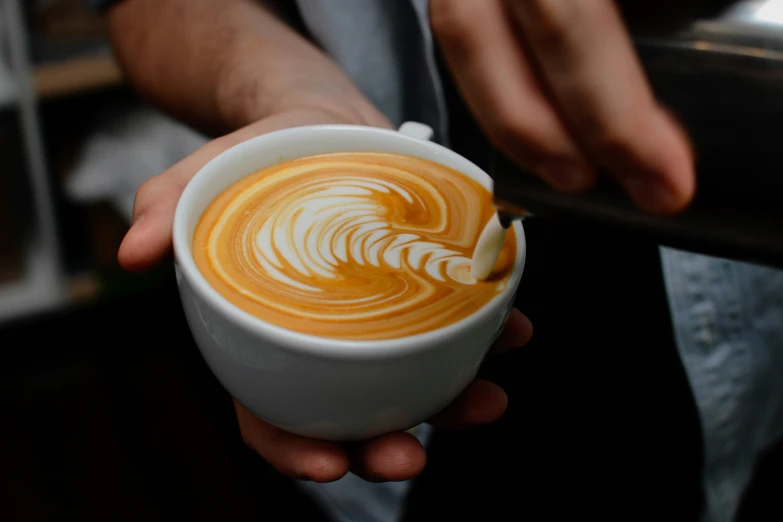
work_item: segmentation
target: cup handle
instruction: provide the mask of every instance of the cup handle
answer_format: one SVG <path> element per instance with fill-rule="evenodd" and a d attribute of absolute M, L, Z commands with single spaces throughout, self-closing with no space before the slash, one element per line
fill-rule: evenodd
<path fill-rule="evenodd" d="M 412 121 L 407 121 L 400 126 L 398 130 L 400 133 L 413 138 L 425 141 L 431 141 L 434 135 L 434 132 L 432 128 L 424 124 Z"/>

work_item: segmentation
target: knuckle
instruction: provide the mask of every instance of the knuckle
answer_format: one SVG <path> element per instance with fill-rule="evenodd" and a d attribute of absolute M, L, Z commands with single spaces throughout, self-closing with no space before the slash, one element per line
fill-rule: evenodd
<path fill-rule="evenodd" d="M 509 146 L 518 146 L 522 145 L 526 147 L 530 145 L 535 139 L 532 130 L 528 127 L 523 119 L 515 117 L 505 117 L 498 122 L 495 129 L 495 137 L 503 144 Z"/>
<path fill-rule="evenodd" d="M 433 32 L 441 43 L 450 46 L 454 46 L 457 50 L 470 48 L 475 42 L 476 27 L 482 16 L 482 2 L 471 0 L 430 0 L 430 24 Z"/>
<path fill-rule="evenodd" d="M 134 213 L 149 205 L 150 201 L 158 191 L 157 186 L 158 185 L 156 177 L 147 180 L 140 185 L 136 192 L 134 200 Z"/>
<path fill-rule="evenodd" d="M 497 124 L 491 134 L 498 147 L 510 154 L 525 167 L 532 168 L 539 162 L 548 157 L 559 155 L 559 147 L 536 129 L 527 123 L 527 119 L 520 117 L 506 117 Z"/>
<path fill-rule="evenodd" d="M 456 7 L 464 2 L 458 1 L 443 0 L 430 0 L 429 7 L 429 15 L 431 27 L 436 33 L 446 33 L 449 31 L 453 31 L 455 27 L 460 27 L 463 25 L 462 20 L 462 8 Z"/>
<path fill-rule="evenodd" d="M 176 167 L 170 169 L 143 182 L 136 191 L 134 202 L 134 211 L 147 208 L 154 204 L 162 198 L 171 198 L 178 199 L 179 194 L 183 192 L 194 172 L 187 176 L 183 176 L 181 170 Z"/>
<path fill-rule="evenodd" d="M 563 21 L 568 2 L 562 2 L 547 0 L 536 0 L 534 1 L 517 3 L 518 6 L 525 6 L 525 14 L 531 23 L 534 23 L 539 32 L 556 36 L 563 33 L 564 26 Z"/>
<path fill-rule="evenodd" d="M 140 186 L 137 191 L 136 195 L 137 199 L 145 199 L 145 197 L 150 195 L 155 191 L 155 187 L 157 184 L 157 176 L 144 181 Z"/>
<path fill-rule="evenodd" d="M 634 142 L 633 137 L 634 133 L 633 129 L 626 125 L 609 125 L 601 127 L 594 133 L 593 138 L 594 148 L 604 157 L 620 159 L 630 157 L 634 148 Z"/>
<path fill-rule="evenodd" d="M 535 34 L 538 45 L 559 46 L 575 28 L 587 18 L 586 10 L 592 8 L 604 0 L 571 1 L 551 0 L 514 1 L 514 6 L 518 11 L 528 30 Z"/>

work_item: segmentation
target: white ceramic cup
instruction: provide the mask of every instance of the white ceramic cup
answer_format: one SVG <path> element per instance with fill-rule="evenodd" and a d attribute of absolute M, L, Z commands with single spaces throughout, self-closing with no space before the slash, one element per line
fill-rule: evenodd
<path fill-rule="evenodd" d="M 345 441 L 364 439 L 393 431 L 409 429 L 427 420 L 448 405 L 475 377 L 482 360 L 502 328 L 511 309 L 525 261 L 526 243 L 521 223 L 514 224 L 517 242 L 516 260 L 507 289 L 475 313 L 458 322 L 436 330 L 399 339 L 372 341 L 344 341 L 302 334 L 270 324 L 234 306 L 207 283 L 192 258 L 192 243 L 197 223 L 208 205 L 231 184 L 254 172 L 280 162 L 323 153 L 367 151 L 404 154 L 434 161 L 462 172 L 491 190 L 491 178 L 474 164 L 449 149 L 428 141 L 433 134 L 430 128 L 413 122 L 404 124 L 399 131 L 347 125 L 322 125 L 287 129 L 252 138 L 220 154 L 201 169 L 185 188 L 176 209 L 173 236 L 177 281 L 188 323 L 201 353 L 220 382 L 237 401 L 260 418 L 291 433 L 320 439 Z"/>

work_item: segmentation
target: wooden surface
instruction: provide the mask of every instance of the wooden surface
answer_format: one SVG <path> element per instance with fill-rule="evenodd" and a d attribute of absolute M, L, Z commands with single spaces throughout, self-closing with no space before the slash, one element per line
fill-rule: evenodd
<path fill-rule="evenodd" d="M 107 87 L 123 84 L 123 74 L 111 55 L 95 56 L 78 58 L 59 63 L 47 64 L 36 67 L 34 74 L 34 84 L 39 98 L 52 98 Z"/>

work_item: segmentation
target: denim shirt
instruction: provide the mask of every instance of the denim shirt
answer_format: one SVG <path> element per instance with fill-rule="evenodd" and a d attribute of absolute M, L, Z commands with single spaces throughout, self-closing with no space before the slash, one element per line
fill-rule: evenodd
<path fill-rule="evenodd" d="M 704 482 L 709 520 L 717 522 L 730 521 L 737 507 L 742 490 L 750 480 L 757 455 L 783 434 L 783 306 L 783 272 L 763 267 L 662 248 L 661 253 L 665 280 L 677 345 L 689 378 L 700 416 L 705 448 Z"/>
<path fill-rule="evenodd" d="M 783 271 L 663 248 L 660 252 L 676 341 L 695 397 L 704 436 L 705 458 L 703 477 L 707 503 L 704 521 L 729 522 L 733 517 L 760 453 L 783 432 Z M 314 39 L 333 57 L 373 103 L 397 125 L 408 119 L 431 125 L 442 143 L 446 138 L 447 118 L 443 93 L 434 55 L 434 45 L 427 14 L 428 0 L 389 1 L 385 0 L 296 0 L 303 18 Z M 404 484 L 368 485 L 351 476 L 332 485 L 302 485 L 317 497 L 341 520 L 390 521 L 396 518 L 396 505 L 404 493 Z M 97 7 L 104 7 L 114 0 L 87 0 Z"/>

